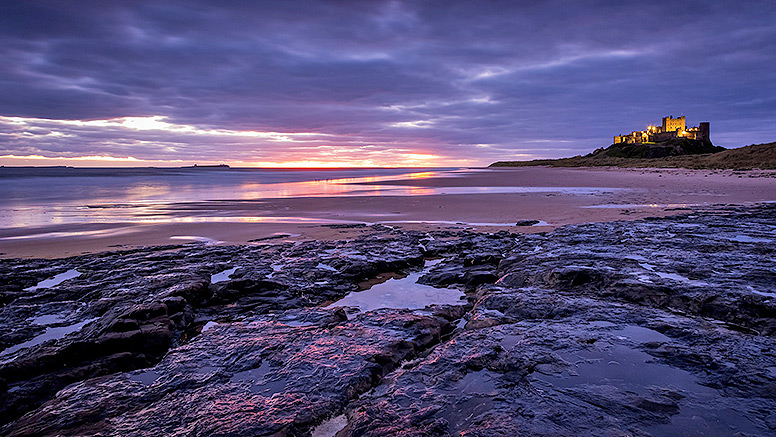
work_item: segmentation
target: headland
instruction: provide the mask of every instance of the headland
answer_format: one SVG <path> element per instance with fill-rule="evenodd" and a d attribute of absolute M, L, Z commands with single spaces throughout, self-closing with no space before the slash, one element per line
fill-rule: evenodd
<path fill-rule="evenodd" d="M 607 147 L 598 148 L 586 155 L 555 159 L 542 159 L 526 161 L 501 161 L 493 163 L 489 167 L 522 167 L 527 166 L 657 168 L 720 169 L 748 170 L 753 169 L 776 169 L 776 143 L 753 144 L 739 148 L 729 149 L 712 144 L 709 122 L 701 122 L 697 127 L 686 127 L 685 116 L 678 117 L 668 116 L 662 118 L 662 126 L 650 125 L 644 130 L 614 136 L 613 144 Z"/>

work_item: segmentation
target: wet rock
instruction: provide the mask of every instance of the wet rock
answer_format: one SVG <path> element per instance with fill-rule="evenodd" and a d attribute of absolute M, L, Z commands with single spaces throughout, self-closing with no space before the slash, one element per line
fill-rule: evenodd
<path fill-rule="evenodd" d="M 773 397 L 765 393 L 744 393 L 708 388 L 708 373 L 721 378 L 725 372 L 717 370 L 730 356 L 718 356 L 701 367 L 660 360 L 651 355 L 645 341 L 657 338 L 666 344 L 689 348 L 693 347 L 645 327 L 627 324 L 629 319 L 655 317 L 658 313 L 641 314 L 638 307 L 625 307 L 612 312 L 600 307 L 596 316 L 610 319 L 586 322 L 569 320 L 520 322 L 467 330 L 457 335 L 453 340 L 438 347 L 426 358 L 409 369 L 400 369 L 388 376 L 385 383 L 348 407 L 349 422 L 345 435 L 438 435 L 463 434 L 486 435 L 567 435 L 578 433 L 593 435 L 641 435 L 695 432 L 694 426 L 704 427 L 711 433 L 745 432 L 754 435 L 767 435 L 767 429 L 760 426 L 770 413 L 761 405 L 773 403 Z M 730 349 L 748 346 L 737 334 L 720 328 L 718 343 Z M 689 320 L 671 320 L 690 329 L 697 328 L 696 321 Z M 745 366 L 759 360 L 741 355 L 736 357 Z M 679 423 L 672 428 L 662 428 L 673 421 Z M 682 422 L 692 415 L 694 424 Z"/>
<path fill-rule="evenodd" d="M 235 321 L 274 311 L 307 307 L 338 299 L 357 287 L 357 282 L 374 274 L 422 265 L 423 258 L 417 246 L 419 237 L 381 231 L 353 241 L 266 244 L 262 246 L 169 246 L 53 260 L 0 260 L 0 272 L 9 277 L 0 287 L 9 301 L 0 309 L 0 378 L 12 395 L 0 393 L 0 424 L 13 419 L 44 401 L 66 385 L 82 379 L 155 364 L 169 349 L 185 343 L 196 336 L 205 320 Z M 81 275 L 50 288 L 27 291 L 23 290 L 49 277 L 77 267 Z M 231 280 L 210 284 L 211 275 L 232 268 L 236 269 Z M 120 364 L 110 357 L 129 354 Z"/>
<path fill-rule="evenodd" d="M 501 259 L 501 255 L 497 252 L 492 252 L 490 253 L 480 253 L 470 254 L 464 258 L 463 263 L 464 267 L 487 264 L 498 264 Z"/>
<path fill-rule="evenodd" d="M 776 234 L 772 225 L 774 212 L 773 206 L 764 206 L 746 216 L 746 222 L 733 220 L 731 215 L 706 214 L 627 223 L 606 223 L 565 227 L 545 236 L 531 236 L 525 239 L 520 249 L 499 264 L 499 285 L 515 287 L 535 286 L 638 303 L 677 310 L 721 320 L 768 335 L 772 334 L 776 305 L 770 276 L 776 269 L 773 258 L 751 250 L 756 246 L 773 251 Z"/>
<path fill-rule="evenodd" d="M 331 224 L 323 225 L 321 226 L 326 227 L 332 229 L 353 229 L 366 228 L 368 225 L 364 223 L 357 223 L 353 224 Z"/>
<path fill-rule="evenodd" d="M 495 282 L 497 278 L 496 274 L 491 270 L 470 270 L 463 274 L 463 281 L 465 285 L 468 289 L 475 289 L 478 285 Z"/>
<path fill-rule="evenodd" d="M 344 407 L 347 402 L 370 388 L 401 361 L 437 342 L 447 322 L 439 318 L 416 315 L 406 311 L 381 311 L 362 314 L 350 321 L 341 320 L 342 312 L 318 312 L 312 313 L 296 312 L 294 320 L 304 319 L 307 323 L 300 326 L 282 318 L 259 319 L 215 326 L 185 346 L 178 348 L 157 365 L 148 369 L 89 380 L 61 391 L 38 411 L 17 421 L 10 430 L 9 435 L 56 434 L 87 434 L 98 428 L 101 433 L 132 435 L 181 433 L 247 435 L 297 435 Z"/>
<path fill-rule="evenodd" d="M 218 303 L 230 303 L 244 296 L 251 295 L 263 295 L 270 296 L 277 295 L 276 290 L 289 288 L 285 285 L 271 280 L 256 280 L 244 278 L 232 280 L 217 285 L 213 285 L 214 291 L 212 299 L 210 301 L 211 304 Z"/>
<path fill-rule="evenodd" d="M 253 239 L 248 240 L 248 242 L 261 242 L 265 241 L 283 239 L 287 238 L 291 236 L 290 234 L 279 234 L 275 235 L 270 236 Z"/>
<path fill-rule="evenodd" d="M 436 270 L 423 275 L 419 280 L 420 283 L 437 287 L 445 287 L 449 285 L 461 282 L 463 276 L 458 269 L 452 268 L 451 269 L 442 271 Z"/>
<path fill-rule="evenodd" d="M 0 434 L 177 434 L 304 435 L 326 418 L 345 413 L 349 421 L 342 435 L 572 435 L 670 435 L 683 433 L 771 435 L 776 407 L 776 260 L 776 205 L 699 210 L 682 216 L 635 221 L 568 226 L 546 234 L 477 233 L 469 231 L 404 232 L 385 226 L 359 226 L 359 236 L 351 241 L 272 242 L 248 246 L 173 246 L 51 260 L 1 260 L 0 270 L 0 422 L 6 423 Z M 379 282 L 378 277 L 420 276 L 418 283 L 444 288 L 450 286 L 467 294 L 459 303 L 408 310 L 369 311 L 348 317 L 344 309 L 320 309 L 349 293 Z M 49 288 L 32 289 L 39 281 L 76 268 L 82 275 Z M 437 257 L 429 271 L 419 276 L 426 257 Z M 212 275 L 233 272 L 224 282 L 211 283 Z"/>

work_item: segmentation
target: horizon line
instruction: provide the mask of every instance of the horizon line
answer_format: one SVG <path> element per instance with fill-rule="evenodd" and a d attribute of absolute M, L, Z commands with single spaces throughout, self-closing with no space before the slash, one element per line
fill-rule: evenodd
<path fill-rule="evenodd" d="M 450 166 L 367 166 L 360 167 L 350 166 L 338 167 L 334 166 L 320 167 L 267 167 L 255 166 L 237 167 L 228 165 L 224 166 L 210 166 L 202 165 L 196 166 L 192 165 L 188 166 L 83 166 L 61 165 L 44 165 L 40 166 L 30 165 L 9 165 L 1 164 L 0 168 L 28 168 L 43 169 L 47 168 L 76 169 L 136 169 L 140 168 L 153 169 L 186 169 L 209 170 L 237 170 L 252 169 L 275 170 L 352 170 L 375 169 L 412 169 L 435 168 L 477 168 L 481 166 L 468 166 L 464 165 Z"/>

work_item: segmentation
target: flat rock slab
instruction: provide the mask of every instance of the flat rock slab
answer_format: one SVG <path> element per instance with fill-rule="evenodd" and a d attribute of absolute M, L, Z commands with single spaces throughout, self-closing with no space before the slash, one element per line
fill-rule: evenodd
<path fill-rule="evenodd" d="M 411 367 L 398 370 L 387 377 L 383 384 L 348 407 L 349 422 L 343 435 L 403 435 L 407 436 L 450 435 L 599 435 L 603 436 L 690 435 L 771 435 L 776 429 L 776 373 L 776 349 L 771 339 L 743 334 L 713 323 L 628 304 L 611 305 L 582 298 L 569 298 L 566 305 L 579 308 L 565 317 L 532 319 L 463 331 Z M 545 304 L 558 301 L 551 291 L 544 291 Z M 532 290 L 534 303 L 539 304 L 538 290 Z"/>
<path fill-rule="evenodd" d="M 98 434 L 123 435 L 297 435 L 342 409 L 348 401 L 371 387 L 402 360 L 437 342 L 447 322 L 432 316 L 418 315 L 408 311 L 381 311 L 365 313 L 349 321 L 341 310 L 314 311 L 285 315 L 278 319 L 264 318 L 215 326 L 190 343 L 171 352 L 157 365 L 143 370 L 88 380 L 65 389 L 35 412 L 16 422 L 9 435 L 39 435 L 46 434 L 75 435 Z"/>
<path fill-rule="evenodd" d="M 379 228 L 359 239 L 350 241 L 261 244 L 246 246 L 206 246 L 201 244 L 158 247 L 53 260 L 0 260 L 0 365 L 0 427 L 40 405 L 68 384 L 90 378 L 155 365 L 168 350 L 188 342 L 209 321 L 236 321 L 273 311 L 311 307 L 335 300 L 358 288 L 358 283 L 383 272 L 422 266 L 423 258 L 416 235 L 409 235 Z M 80 274 L 61 281 L 46 280 L 76 269 Z M 225 271 L 231 273 L 215 283 L 211 279 Z"/>

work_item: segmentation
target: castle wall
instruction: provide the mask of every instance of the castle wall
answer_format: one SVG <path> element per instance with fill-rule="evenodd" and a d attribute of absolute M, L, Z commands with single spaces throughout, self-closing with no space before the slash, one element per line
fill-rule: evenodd
<path fill-rule="evenodd" d="M 650 141 L 653 142 L 660 142 L 669 140 L 677 137 L 677 134 L 675 130 L 674 131 L 662 132 L 657 132 L 651 135 L 650 137 Z"/>
<path fill-rule="evenodd" d="M 698 140 L 710 140 L 710 122 L 701 122 L 698 127 L 693 127 L 687 128 L 685 122 L 685 116 L 674 118 L 671 116 L 662 117 L 662 126 L 649 126 L 647 130 L 643 131 L 634 131 L 627 135 L 620 135 L 614 136 L 614 144 L 624 143 L 637 144 L 647 142 L 663 142 L 674 138 L 681 137 Z"/>

